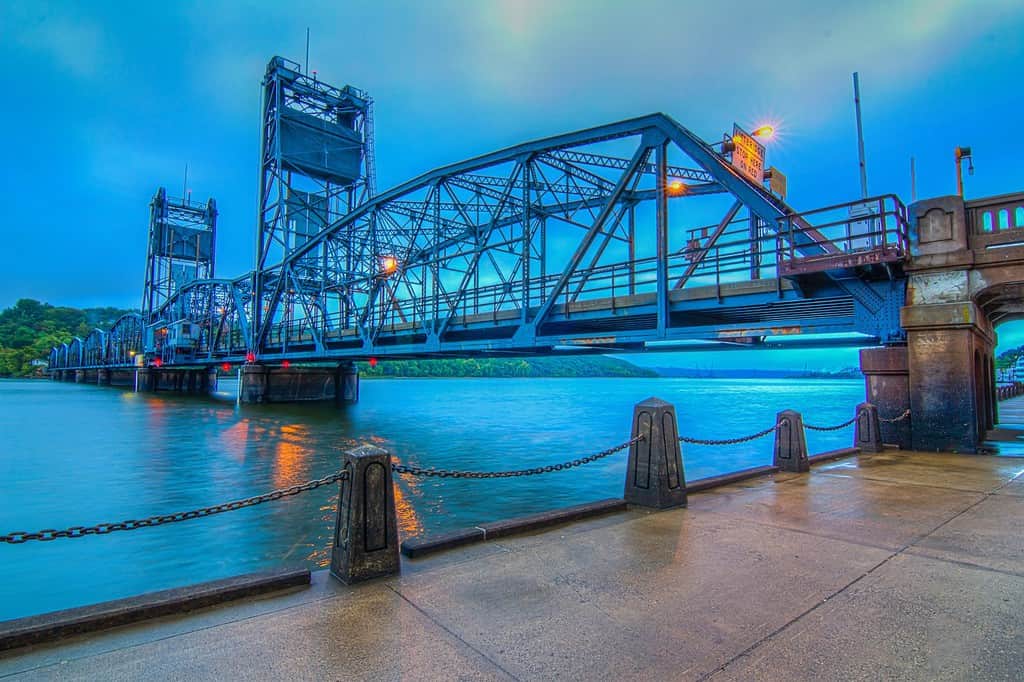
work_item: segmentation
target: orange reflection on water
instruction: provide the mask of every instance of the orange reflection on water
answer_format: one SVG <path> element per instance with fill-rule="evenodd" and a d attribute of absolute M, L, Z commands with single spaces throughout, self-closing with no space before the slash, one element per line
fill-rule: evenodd
<path fill-rule="evenodd" d="M 302 424 L 284 424 L 279 427 L 280 434 L 276 444 L 273 480 L 276 488 L 282 488 L 299 482 L 306 469 L 304 465 L 311 450 L 302 443 L 309 442 L 311 436 L 309 426 Z"/>

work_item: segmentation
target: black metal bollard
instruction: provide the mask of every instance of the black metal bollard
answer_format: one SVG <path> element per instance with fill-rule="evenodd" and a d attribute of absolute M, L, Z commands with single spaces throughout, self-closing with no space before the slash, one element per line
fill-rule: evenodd
<path fill-rule="evenodd" d="M 347 584 L 398 573 L 400 569 L 397 523 L 390 453 L 383 449 L 369 444 L 345 452 L 344 467 L 349 473 L 348 479 L 341 482 L 337 517 L 330 569 L 332 575 Z"/>
<path fill-rule="evenodd" d="M 853 445 L 865 452 L 881 452 L 883 448 L 882 444 L 880 424 L 877 407 L 872 404 L 864 402 L 858 405 L 856 409 L 855 432 Z"/>
<path fill-rule="evenodd" d="M 777 427 L 775 435 L 773 465 L 786 472 L 808 472 L 810 468 L 803 423 L 801 414 L 793 410 L 785 410 L 777 414 Z"/>
<path fill-rule="evenodd" d="M 631 433 L 633 438 L 642 435 L 644 439 L 630 445 L 624 496 L 626 503 L 661 509 L 687 505 L 685 478 L 674 405 L 653 397 L 645 400 L 635 406 Z"/>

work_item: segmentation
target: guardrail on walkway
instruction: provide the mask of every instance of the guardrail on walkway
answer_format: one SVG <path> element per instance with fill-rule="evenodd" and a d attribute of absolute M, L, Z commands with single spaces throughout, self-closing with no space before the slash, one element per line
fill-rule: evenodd
<path fill-rule="evenodd" d="M 1024 383 L 1014 382 L 1013 384 L 998 386 L 996 389 L 996 395 L 997 401 L 1003 401 L 1024 394 Z"/>
<path fill-rule="evenodd" d="M 808 456 L 804 430 L 835 431 L 854 425 L 853 448 L 837 452 L 842 455 L 855 450 L 877 452 L 882 450 L 880 422 L 894 423 L 910 418 L 910 410 L 888 419 L 879 418 L 876 406 L 866 403 L 858 405 L 852 418 L 834 426 L 817 426 L 805 423 L 800 413 L 790 409 L 778 413 L 774 424 L 751 435 L 724 439 L 700 439 L 678 435 L 678 423 L 674 406 L 655 397 L 635 405 L 630 440 L 597 453 L 542 467 L 503 471 L 469 471 L 428 468 L 392 463 L 389 451 L 367 444 L 345 452 L 342 469 L 321 478 L 247 498 L 193 510 L 124 521 L 33 532 L 17 531 L 0 535 L 0 544 L 15 544 L 99 535 L 175 523 L 240 509 L 300 494 L 336 482 L 341 485 L 333 540 L 330 573 L 347 584 L 398 572 L 400 567 L 393 475 L 486 479 L 539 475 L 583 466 L 629 449 L 623 502 L 632 505 L 661 509 L 687 505 L 687 491 L 712 487 L 701 482 L 686 483 L 681 444 L 727 446 L 754 440 L 774 433 L 773 464 L 715 478 L 716 485 L 777 471 L 807 472 L 813 460 L 835 457 L 836 453 Z"/>

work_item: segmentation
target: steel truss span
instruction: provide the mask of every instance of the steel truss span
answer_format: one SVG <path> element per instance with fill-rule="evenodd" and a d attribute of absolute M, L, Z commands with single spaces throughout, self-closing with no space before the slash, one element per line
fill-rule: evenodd
<path fill-rule="evenodd" d="M 363 201 L 301 243 L 292 242 L 282 259 L 234 280 L 196 280 L 182 287 L 157 311 L 155 329 L 181 319 L 198 326 L 198 341 L 187 353 L 162 351 L 167 363 L 353 359 L 369 357 L 413 357 L 633 350 L 655 343 L 723 344 L 748 348 L 794 334 L 859 334 L 865 344 L 900 341 L 899 310 L 905 295 L 901 265 L 906 256 L 906 212 L 895 196 L 859 201 L 857 212 L 846 205 L 800 215 L 733 168 L 727 157 L 664 114 L 655 114 L 518 145 L 437 169 Z"/>

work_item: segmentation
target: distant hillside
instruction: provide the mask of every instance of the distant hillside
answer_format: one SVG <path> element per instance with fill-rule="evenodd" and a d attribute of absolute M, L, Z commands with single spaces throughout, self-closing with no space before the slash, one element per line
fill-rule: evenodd
<path fill-rule="evenodd" d="M 818 371 L 783 369 L 757 369 L 753 368 L 739 369 L 691 368 L 671 367 L 655 367 L 655 371 L 663 377 L 700 378 L 792 378 L 859 379 L 863 377 L 858 368 L 847 368 L 831 371 L 822 370 Z"/>
<path fill-rule="evenodd" d="M 66 307 L 57 307 L 31 299 L 21 299 L 15 305 L 0 312 L 0 376 L 29 376 L 35 372 L 29 363 L 34 359 L 48 359 L 51 348 L 67 341 L 74 336 L 84 337 L 94 328 L 107 329 L 123 314 L 130 311 L 110 307 L 81 309 Z"/>
<path fill-rule="evenodd" d="M 658 377 L 657 373 L 616 358 L 594 355 L 581 356 L 538 357 L 534 358 L 488 358 L 380 361 L 376 366 L 371 368 L 368 363 L 359 363 L 360 375 L 367 378 L 378 377 Z"/>

